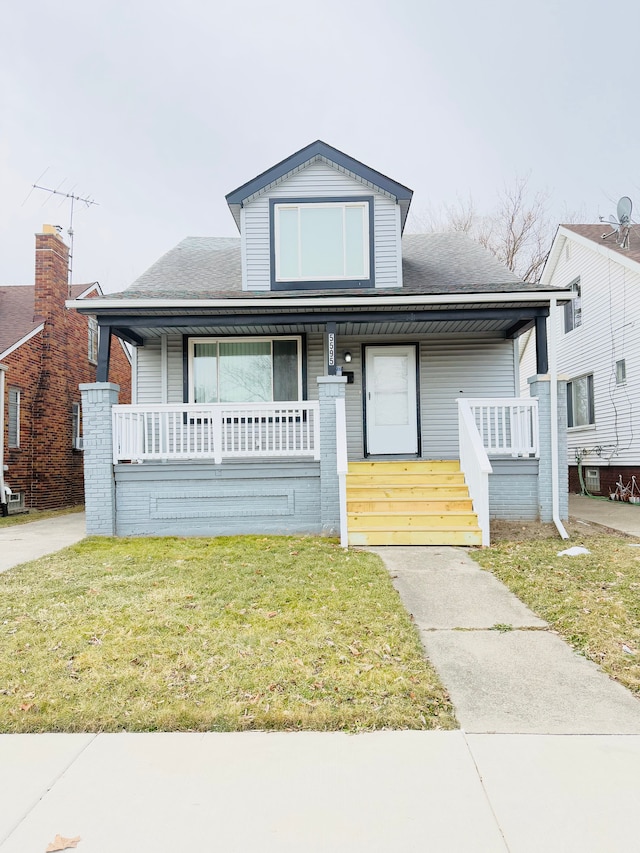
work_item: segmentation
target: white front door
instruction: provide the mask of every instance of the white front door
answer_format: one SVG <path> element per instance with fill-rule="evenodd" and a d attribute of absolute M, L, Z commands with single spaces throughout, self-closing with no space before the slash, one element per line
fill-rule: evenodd
<path fill-rule="evenodd" d="M 412 345 L 388 346 L 366 346 L 366 419 L 367 453 L 375 455 L 414 454 L 418 452 L 418 425 L 416 390 L 416 347 Z"/>

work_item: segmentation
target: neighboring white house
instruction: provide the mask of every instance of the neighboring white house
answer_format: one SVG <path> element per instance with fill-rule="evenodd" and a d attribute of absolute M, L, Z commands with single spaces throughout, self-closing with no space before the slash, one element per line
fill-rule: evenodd
<path fill-rule="evenodd" d="M 577 296 L 558 313 L 555 328 L 547 330 L 556 342 L 558 371 L 567 378 L 568 428 L 568 456 L 570 491 L 580 492 L 579 462 L 587 492 L 608 496 L 621 476 L 625 487 L 635 475 L 640 481 L 640 226 L 630 226 L 627 248 L 608 223 L 559 226 L 541 278 L 541 285 L 569 289 Z M 526 394 L 526 379 L 535 363 L 535 331 L 531 330 L 521 337 L 521 393 Z"/>
<path fill-rule="evenodd" d="M 271 532 L 338 533 L 352 544 L 487 544 L 490 518 L 566 518 L 566 467 L 556 465 L 554 434 L 564 435 L 564 387 L 557 408 L 555 388 L 545 377 L 535 387 L 536 401 L 518 399 L 518 336 L 533 324 L 541 325 L 563 293 L 521 281 L 480 246 L 461 234 L 403 235 L 413 191 L 321 141 L 315 141 L 227 195 L 226 200 L 240 234 L 238 238 L 188 238 L 166 254 L 124 292 L 90 301 L 101 329 L 97 384 L 83 388 L 83 409 L 88 532 L 127 535 L 157 533 L 204 535 Z M 117 391 L 106 382 L 110 339 L 114 334 L 136 347 L 134 406 L 117 406 Z M 531 372 L 546 375 L 546 349 Z M 82 313 L 89 309 L 80 301 L 69 304 Z"/>

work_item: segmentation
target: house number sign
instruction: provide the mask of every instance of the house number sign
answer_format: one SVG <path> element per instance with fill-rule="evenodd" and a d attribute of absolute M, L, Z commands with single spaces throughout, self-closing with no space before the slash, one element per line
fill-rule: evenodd
<path fill-rule="evenodd" d="M 328 375 L 336 375 L 336 323 L 328 323 L 326 327 L 328 363 Z"/>

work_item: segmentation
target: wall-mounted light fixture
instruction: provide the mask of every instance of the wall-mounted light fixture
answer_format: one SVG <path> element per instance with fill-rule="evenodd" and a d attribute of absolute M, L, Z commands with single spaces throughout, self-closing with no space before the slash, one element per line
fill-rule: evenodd
<path fill-rule="evenodd" d="M 344 362 L 349 364 L 352 360 L 352 354 L 348 351 L 344 353 L 343 358 Z"/>

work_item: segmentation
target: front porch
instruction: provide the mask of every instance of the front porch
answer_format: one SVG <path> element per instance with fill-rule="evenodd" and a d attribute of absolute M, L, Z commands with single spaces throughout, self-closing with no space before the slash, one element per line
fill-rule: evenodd
<path fill-rule="evenodd" d="M 400 462 L 347 457 L 346 377 L 318 377 L 319 400 L 264 404 L 196 404 L 117 405 L 117 387 L 105 383 L 83 386 L 84 447 L 87 484 L 87 533 L 109 535 L 190 535 L 211 536 L 241 533 L 304 533 L 340 536 L 342 544 L 489 544 L 491 518 L 540 518 L 551 504 L 545 479 L 538 476 L 545 463 L 548 428 L 539 427 L 549 415 L 549 382 L 539 382 L 539 399 L 517 398 L 458 400 L 458 457 Z"/>

